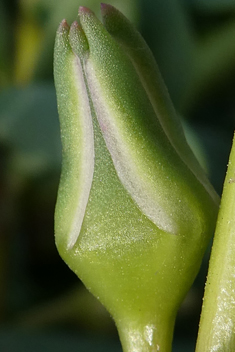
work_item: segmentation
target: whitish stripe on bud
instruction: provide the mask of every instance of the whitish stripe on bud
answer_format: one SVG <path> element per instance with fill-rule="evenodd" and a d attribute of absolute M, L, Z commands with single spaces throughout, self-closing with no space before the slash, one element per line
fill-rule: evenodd
<path fill-rule="evenodd" d="M 62 171 L 55 214 L 59 228 L 56 229 L 57 241 L 66 238 L 68 250 L 73 247 L 79 235 L 88 201 L 93 178 L 94 166 L 94 141 L 92 120 L 89 101 L 86 88 L 81 60 L 74 53 L 71 48 L 69 40 L 69 29 L 67 24 L 63 21 L 57 33 L 55 52 L 55 80 L 57 95 L 61 129 L 62 149 L 63 156 L 62 165 Z M 85 52 L 87 42 L 81 41 L 80 50 Z M 74 23 L 72 28 L 77 27 Z"/>
<path fill-rule="evenodd" d="M 173 148 L 157 118 L 154 110 L 139 77 L 130 61 L 120 47 L 113 39 L 91 11 L 81 8 L 79 13 L 81 24 L 89 44 L 89 55 L 84 65 L 89 90 L 99 124 L 104 138 L 120 180 L 140 209 L 158 228 L 173 234 L 179 234 L 182 230 L 191 231 L 191 221 L 193 221 L 196 230 L 201 232 L 200 215 L 200 202 L 195 189 L 202 191 L 197 180 Z M 181 219 L 179 230 L 177 219 Z"/>
<path fill-rule="evenodd" d="M 207 190 L 215 201 L 217 203 L 219 202 L 219 198 L 211 185 L 186 141 L 186 139 L 180 121 L 172 103 L 165 85 L 162 78 L 156 62 L 151 51 L 142 36 L 122 13 L 112 6 L 107 4 L 102 4 L 101 9 L 103 22 L 106 29 L 121 46 L 132 62 L 138 74 L 151 102 L 157 116 L 165 132 L 175 149 L 194 174 Z"/>

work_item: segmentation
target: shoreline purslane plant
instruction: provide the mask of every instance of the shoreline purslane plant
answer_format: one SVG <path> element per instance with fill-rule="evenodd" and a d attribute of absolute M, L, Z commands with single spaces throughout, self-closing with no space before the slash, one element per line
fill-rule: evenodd
<path fill-rule="evenodd" d="M 198 272 L 205 250 L 214 231 L 219 199 L 186 142 L 180 122 L 175 112 L 153 57 L 142 37 L 122 14 L 110 5 L 101 4 L 103 25 L 88 8 L 80 7 L 79 12 L 80 25 L 76 21 L 70 27 L 64 19 L 57 30 L 54 59 L 54 72 L 63 150 L 62 170 L 55 215 L 55 230 L 56 244 L 61 256 L 87 287 L 106 307 L 114 319 L 118 329 L 124 352 L 170 351 L 175 318 L 178 308 Z"/>

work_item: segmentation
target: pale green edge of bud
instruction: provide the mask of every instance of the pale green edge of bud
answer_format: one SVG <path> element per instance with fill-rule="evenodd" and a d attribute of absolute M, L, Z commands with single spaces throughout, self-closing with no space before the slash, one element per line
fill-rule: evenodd
<path fill-rule="evenodd" d="M 206 227 L 205 220 L 205 207 L 211 206 L 210 197 L 175 151 L 162 129 L 138 76 L 130 61 L 91 11 L 80 7 L 79 15 L 81 24 L 89 44 L 89 57 L 84 64 L 84 68 L 90 93 L 102 133 L 111 156 L 117 173 L 122 183 L 143 213 L 159 228 L 171 234 L 190 233 L 203 233 Z M 207 211 L 214 219 L 215 208 Z M 203 199 L 205 206 L 201 205 Z"/>
<path fill-rule="evenodd" d="M 54 58 L 54 72 L 58 106 L 60 121 L 63 159 L 62 160 L 62 170 L 55 215 L 55 225 L 56 241 L 58 245 L 66 240 L 66 245 L 67 249 L 71 249 L 74 245 L 80 232 L 90 192 L 93 177 L 94 167 L 94 145 L 93 128 L 89 101 L 83 76 L 83 71 L 81 62 L 77 55 L 73 53 L 69 40 L 69 27 L 64 20 L 57 31 Z M 85 37 L 80 40 L 80 51 L 85 53 L 87 48 Z M 72 25 L 72 31 L 73 33 L 77 24 Z"/>
<path fill-rule="evenodd" d="M 86 36 L 85 35 L 83 30 L 76 20 L 75 22 L 74 20 L 70 28 L 69 35 L 69 41 L 72 49 L 74 53 L 78 56 L 79 60 L 83 61 L 84 59 L 88 57 L 89 53 L 89 47 Z"/>
<path fill-rule="evenodd" d="M 188 144 L 186 140 L 180 120 L 176 113 L 156 62 L 151 51 L 143 38 L 128 19 L 119 11 L 111 5 L 105 4 L 101 4 L 101 12 L 104 25 L 107 30 L 112 36 L 122 47 L 124 51 L 129 57 L 133 64 L 137 72 L 146 91 L 161 125 L 173 146 L 182 159 L 203 185 L 211 196 L 215 203 L 219 205 L 219 197 L 210 183 L 203 170 Z"/>

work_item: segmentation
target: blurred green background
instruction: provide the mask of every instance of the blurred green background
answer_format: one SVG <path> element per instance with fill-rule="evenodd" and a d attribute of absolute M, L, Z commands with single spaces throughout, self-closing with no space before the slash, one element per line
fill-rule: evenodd
<path fill-rule="evenodd" d="M 0 0 L 0 202 L 0 350 L 4 352 L 91 351 L 105 351 L 122 352 L 113 322 L 102 306 L 87 292 L 79 281 L 61 260 L 54 245 L 53 217 L 60 172 L 61 150 L 55 91 L 53 83 L 53 49 L 55 33 L 60 22 L 64 17 L 70 23 L 77 18 L 77 10 L 80 5 L 91 7 L 99 17 L 99 2 L 95 0 L 85 0 L 81 2 L 74 0 Z M 122 11 L 139 29 L 154 53 L 177 111 L 182 118 L 188 140 L 208 174 L 216 190 L 221 194 L 235 123 L 235 0 L 109 0 L 112 4 Z M 179 311 L 176 326 L 173 352 L 189 352 L 194 350 L 210 248 L 209 247 L 200 273 Z"/>

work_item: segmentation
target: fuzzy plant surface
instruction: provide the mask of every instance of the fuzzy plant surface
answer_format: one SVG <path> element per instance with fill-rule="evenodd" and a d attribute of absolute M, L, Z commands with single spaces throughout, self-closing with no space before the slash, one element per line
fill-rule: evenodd
<path fill-rule="evenodd" d="M 224 184 L 220 207 L 213 244 L 204 298 L 196 349 L 196 352 L 233 352 L 235 349 L 235 138 L 234 138 L 229 160 L 227 172 Z"/>
<path fill-rule="evenodd" d="M 214 230 L 218 207 L 218 197 L 188 145 L 179 120 L 167 92 L 155 61 L 145 41 L 123 14 L 110 5 L 101 4 L 102 24 L 87 7 L 79 7 L 79 25 L 76 21 L 70 27 L 64 19 L 57 30 L 54 58 L 54 73 L 60 122 L 63 153 L 62 169 L 55 214 L 55 237 L 58 251 L 65 262 L 109 311 L 115 321 L 124 352 L 170 351 L 176 314 L 179 306 L 197 275 L 203 255 Z"/>

